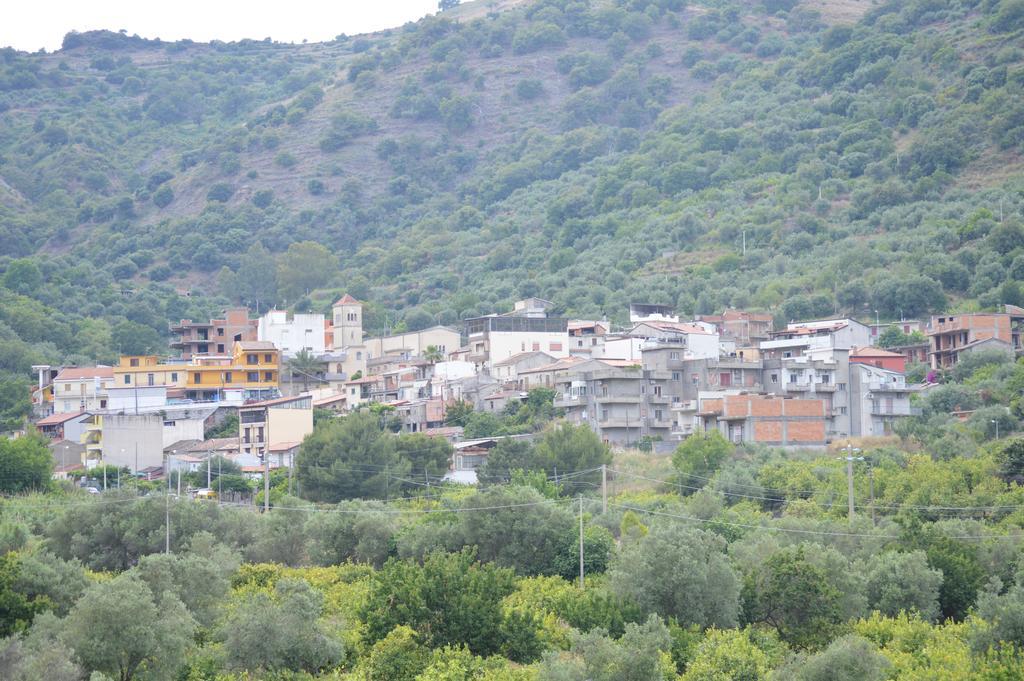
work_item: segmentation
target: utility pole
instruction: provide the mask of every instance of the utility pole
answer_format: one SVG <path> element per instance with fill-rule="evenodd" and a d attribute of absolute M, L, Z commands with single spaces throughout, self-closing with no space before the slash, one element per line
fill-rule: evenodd
<path fill-rule="evenodd" d="M 211 462 L 212 454 L 208 456 L 206 461 L 207 465 L 207 490 L 211 489 Z"/>
<path fill-rule="evenodd" d="M 270 466 L 270 462 L 269 451 L 265 451 L 263 455 L 264 459 L 264 513 L 268 512 L 270 507 L 269 502 L 270 482 L 269 484 Z"/>
<path fill-rule="evenodd" d="M 165 495 L 165 529 L 166 533 L 165 540 L 165 553 L 170 554 L 170 526 L 169 503 L 171 489 L 170 485 L 169 458 L 165 454 L 165 475 L 167 479 L 168 486 Z"/>
<path fill-rule="evenodd" d="M 583 497 L 581 492 L 578 497 L 579 499 L 579 585 L 581 590 L 585 589 L 584 584 L 584 540 L 583 517 Z"/>
<path fill-rule="evenodd" d="M 221 501 L 222 489 L 222 477 L 221 473 L 222 463 L 223 457 L 218 456 L 218 505 Z"/>
<path fill-rule="evenodd" d="M 865 457 L 859 456 L 853 456 L 853 454 L 862 452 L 859 448 L 853 448 L 849 444 L 841 450 L 846 454 L 845 459 L 847 466 L 848 498 L 848 519 L 851 524 L 854 520 L 855 512 L 854 495 L 853 464 L 854 460 L 863 461 Z"/>
<path fill-rule="evenodd" d="M 601 467 L 602 479 L 602 514 L 607 514 L 607 465 L 603 463 Z"/>
<path fill-rule="evenodd" d="M 870 504 L 872 523 L 874 527 L 876 523 L 874 497 L 874 491 L 873 468 L 872 462 L 869 459 L 869 469 L 868 467 L 869 477 Z"/>

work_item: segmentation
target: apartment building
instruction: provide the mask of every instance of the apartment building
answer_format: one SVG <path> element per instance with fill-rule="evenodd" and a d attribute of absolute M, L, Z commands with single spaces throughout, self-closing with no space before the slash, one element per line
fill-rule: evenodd
<path fill-rule="evenodd" d="M 242 308 L 225 310 L 223 319 L 212 319 L 207 322 L 195 322 L 186 319 L 171 325 L 170 330 L 175 337 L 170 344 L 171 348 L 179 350 L 183 360 L 190 360 L 193 356 L 206 355 L 223 355 L 230 352 L 234 342 L 255 341 L 258 335 L 258 321 L 249 317 L 248 309 Z"/>
<path fill-rule="evenodd" d="M 739 394 L 700 398 L 697 410 L 702 430 L 706 432 L 717 430 L 730 441 L 738 444 L 747 442 L 775 446 L 824 446 L 829 438 L 827 430 L 828 414 L 827 401 L 819 399 L 795 399 L 774 395 Z"/>
<path fill-rule="evenodd" d="M 293 357 L 299 352 L 304 350 L 316 356 L 323 355 L 327 349 L 325 342 L 325 316 L 321 314 L 290 314 L 282 310 L 271 310 L 258 319 L 257 326 L 257 340 L 273 343 L 281 352 L 284 357 Z"/>
<path fill-rule="evenodd" d="M 789 323 L 785 329 L 771 332 L 771 339 L 760 343 L 759 348 L 765 358 L 782 358 L 795 357 L 810 349 L 832 348 L 849 350 L 854 347 L 870 346 L 871 342 L 871 330 L 868 326 L 849 318 L 824 320 Z"/>
<path fill-rule="evenodd" d="M 1021 340 L 1022 336 L 1021 330 L 1024 325 L 1024 314 L 1015 313 L 972 313 L 953 315 L 933 316 L 928 327 L 931 365 L 932 369 L 944 369 L 955 365 L 963 354 L 986 349 L 998 349 L 1016 353 L 1022 350 Z"/>
<path fill-rule="evenodd" d="M 557 358 L 568 358 L 568 320 L 563 318 L 507 315 L 503 316 L 493 315 L 465 320 L 462 344 L 464 351 L 460 351 L 461 359 L 472 362 L 482 371 L 490 371 L 495 363 L 525 352 L 542 352 Z"/>
<path fill-rule="evenodd" d="M 121 388 L 155 387 L 180 388 L 184 386 L 185 382 L 187 365 L 183 362 L 168 363 L 163 361 L 156 355 L 127 355 L 120 357 L 118 364 L 113 368 L 114 379 L 114 386 Z"/>
<path fill-rule="evenodd" d="M 240 391 L 244 400 L 274 398 L 280 393 L 280 353 L 272 343 L 265 341 L 242 341 L 234 343 L 230 356 L 193 357 L 192 362 L 184 367 L 185 373 L 184 389 L 186 399 L 198 401 L 217 401 L 223 399 L 226 391 Z"/>
<path fill-rule="evenodd" d="M 680 397 L 681 383 L 671 381 L 671 372 L 645 369 L 640 365 L 627 360 L 594 359 L 576 363 L 555 379 L 557 394 L 554 405 L 565 410 L 566 419 L 577 424 L 586 424 L 606 442 L 618 445 L 634 444 L 646 436 L 656 439 L 669 440 L 673 425 L 671 406 Z"/>
<path fill-rule="evenodd" d="M 277 449 L 289 449 L 283 445 L 293 445 L 300 442 L 313 431 L 313 406 L 311 397 L 300 395 L 269 400 L 246 405 L 239 409 L 239 446 L 241 454 L 261 457 Z"/>
<path fill-rule="evenodd" d="M 549 354 L 539 351 L 519 353 L 493 364 L 491 374 L 494 378 L 503 384 L 512 387 L 520 386 L 519 373 L 555 363 L 556 358 Z"/>
<path fill-rule="evenodd" d="M 770 339 L 774 324 L 774 319 L 772 315 L 767 313 L 758 313 L 732 309 L 726 309 L 721 315 L 696 315 L 695 320 L 713 325 L 721 337 L 735 342 L 739 346 L 743 346 L 753 344 Z"/>
<path fill-rule="evenodd" d="M 53 394 L 53 413 L 57 414 L 72 413 L 85 411 L 90 412 L 107 408 L 108 391 L 114 384 L 114 371 L 112 367 L 101 366 L 97 367 L 70 367 L 62 369 L 53 380 L 52 386 Z"/>
<path fill-rule="evenodd" d="M 892 435 L 892 425 L 899 419 L 919 413 L 919 410 L 911 405 L 911 396 L 916 389 L 912 386 L 907 386 L 904 374 L 900 371 L 896 371 L 865 363 L 855 363 L 850 365 L 850 435 L 854 437 Z"/>

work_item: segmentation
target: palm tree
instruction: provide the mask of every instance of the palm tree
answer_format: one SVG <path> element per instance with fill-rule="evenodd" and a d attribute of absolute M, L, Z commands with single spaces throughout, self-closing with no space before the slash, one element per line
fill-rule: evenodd
<path fill-rule="evenodd" d="M 428 345 L 423 353 L 423 359 L 424 359 L 432 364 L 435 364 L 444 360 L 444 354 L 436 345 Z"/>
<path fill-rule="evenodd" d="M 287 361 L 288 367 L 292 375 L 299 374 L 303 383 L 303 392 L 309 391 L 309 384 L 311 379 L 321 381 L 317 374 L 321 370 L 323 363 L 308 350 L 304 348 L 298 351 L 294 357 Z"/>

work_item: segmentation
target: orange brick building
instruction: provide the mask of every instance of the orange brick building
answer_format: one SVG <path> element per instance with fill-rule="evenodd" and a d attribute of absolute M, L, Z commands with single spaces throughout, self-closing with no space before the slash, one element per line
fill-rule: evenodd
<path fill-rule="evenodd" d="M 768 445 L 785 446 L 824 446 L 827 442 L 828 421 L 830 416 L 827 401 L 819 399 L 792 399 L 779 396 L 742 394 L 701 399 L 698 414 L 702 421 L 705 433 L 717 428 L 731 442 L 750 442 Z"/>

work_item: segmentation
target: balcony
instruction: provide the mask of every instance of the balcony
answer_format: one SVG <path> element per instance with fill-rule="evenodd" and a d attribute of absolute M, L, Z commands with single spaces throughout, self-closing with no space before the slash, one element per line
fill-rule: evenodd
<path fill-rule="evenodd" d="M 667 395 L 650 395 L 648 398 L 648 402 L 654 404 L 669 404 L 671 400 L 671 397 Z"/>
<path fill-rule="evenodd" d="M 614 428 L 619 428 L 640 429 L 644 423 L 639 417 L 633 418 L 611 417 L 607 419 L 598 419 L 597 424 L 601 429 Z"/>
<path fill-rule="evenodd" d="M 874 381 L 869 383 L 868 387 L 871 392 L 907 392 L 909 389 L 905 384 L 899 383 Z"/>
<path fill-rule="evenodd" d="M 736 369 L 759 370 L 763 368 L 763 362 L 759 361 L 752 361 L 735 358 L 724 358 L 714 362 L 709 362 L 708 369 L 728 369 L 726 370 Z"/>
<path fill-rule="evenodd" d="M 786 392 L 809 392 L 811 388 L 811 385 L 807 383 L 788 383 L 784 384 Z"/>
<path fill-rule="evenodd" d="M 553 406 L 557 408 L 570 408 L 584 406 L 587 404 L 586 396 L 557 396 L 553 402 Z"/>
<path fill-rule="evenodd" d="M 819 383 L 814 383 L 815 392 L 825 392 L 832 393 L 836 391 L 836 385 L 833 383 Z"/>
<path fill-rule="evenodd" d="M 685 400 L 673 404 L 671 408 L 673 411 L 686 412 L 695 412 L 697 409 L 697 402 L 694 400 Z"/>

